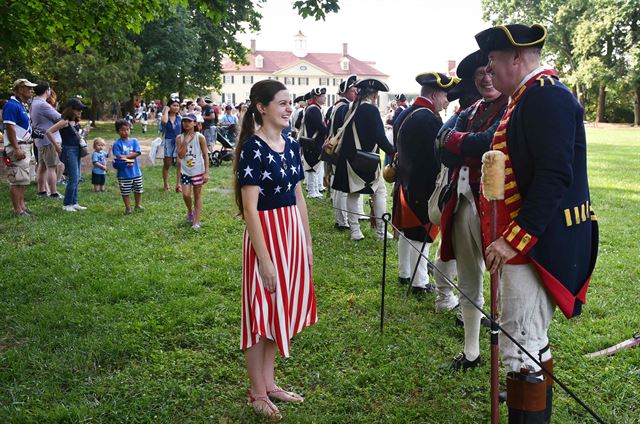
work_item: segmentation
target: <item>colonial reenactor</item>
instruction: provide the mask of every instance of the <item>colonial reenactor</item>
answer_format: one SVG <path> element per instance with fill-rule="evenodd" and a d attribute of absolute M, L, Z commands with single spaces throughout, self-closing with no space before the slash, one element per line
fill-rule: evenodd
<path fill-rule="evenodd" d="M 328 110 L 325 116 L 325 120 L 329 136 L 334 136 L 344 123 L 344 119 L 351 103 L 355 100 L 358 90 L 353 86 L 357 80 L 357 75 L 349 75 L 339 86 L 339 99 Z M 349 229 L 347 213 L 347 193 L 337 190 L 331 190 L 331 196 L 335 214 L 335 228 L 342 231 Z M 335 166 L 327 161 L 325 164 L 325 176 L 329 176 L 328 187 L 332 186 L 335 170 Z"/>
<path fill-rule="evenodd" d="M 484 261 L 478 201 L 481 171 L 481 157 L 488 150 L 494 133 L 506 106 L 507 98 L 493 87 L 490 75 L 485 72 L 487 57 L 478 50 L 463 59 L 457 69 L 458 76 L 463 79 L 472 79 L 482 98 L 469 108 L 460 113 L 454 129 L 443 131 L 439 138 L 440 156 L 443 162 L 451 171 L 450 197 L 444 207 L 441 220 L 442 239 L 440 256 L 443 261 L 456 260 L 459 289 L 467 295 L 460 297 L 460 305 L 464 326 L 464 350 L 455 357 L 451 365 L 454 370 L 464 370 L 480 365 L 479 336 L 482 314 L 473 304 L 483 307 L 483 283 Z"/>
<path fill-rule="evenodd" d="M 290 127 L 291 125 L 292 131 L 291 136 L 296 139 L 302 124 L 303 113 L 306 103 L 305 96 L 303 95 L 297 97 L 294 99 L 295 109 L 291 116 Z"/>
<path fill-rule="evenodd" d="M 509 105 L 494 136 L 491 147 L 507 155 L 505 167 L 505 199 L 499 205 L 499 237 L 485 249 L 486 263 L 492 273 L 501 269 L 500 301 L 500 322 L 502 327 L 528 351 L 537 357 L 547 371 L 552 372 L 553 364 L 548 343 L 548 331 L 556 304 L 567 318 L 579 315 L 586 300 L 587 288 L 596 262 L 598 243 L 598 225 L 591 204 L 587 176 L 586 143 L 582 108 L 567 87 L 560 82 L 554 72 L 540 65 L 540 55 L 547 33 L 543 26 L 506 25 L 489 28 L 476 35 L 476 40 L 489 59 L 486 71 L 492 75 L 495 88 L 511 97 Z M 552 381 L 540 367 L 504 336 L 500 335 L 500 347 L 503 363 L 507 370 L 507 399 L 510 423 L 541 423 L 550 421 L 552 404 Z M 483 229 L 488 235 L 488 201 L 482 197 Z"/>
<path fill-rule="evenodd" d="M 433 274 L 436 288 L 435 308 L 436 312 L 448 311 L 459 305 L 459 298 L 454 294 L 453 289 L 446 279 L 453 281 L 457 274 L 455 258 L 448 261 L 443 261 L 440 256 L 441 249 L 438 246 L 436 259 L 434 265 L 440 271 Z M 458 107 L 452 115 L 444 122 L 439 134 L 445 130 L 454 128 L 458 117 L 461 113 L 480 99 L 480 95 L 478 92 L 473 79 L 461 79 L 453 88 L 447 92 L 447 100 L 450 102 L 459 101 Z M 458 310 L 457 320 L 457 324 L 461 326 L 464 325 Z M 447 167 L 440 167 L 441 171 L 449 172 Z M 440 159 L 436 158 L 440 164 Z"/>
<path fill-rule="evenodd" d="M 386 212 L 386 187 L 381 174 L 380 158 L 376 156 L 381 148 L 386 154 L 393 155 L 394 151 L 393 147 L 386 138 L 384 127 L 379 111 L 375 103 L 379 92 L 389 90 L 386 84 L 376 79 L 364 79 L 356 83 L 355 87 L 359 89 L 358 95 L 349 112 L 352 116 L 348 115 L 345 119 L 345 130 L 338 156 L 336 167 L 336 172 L 332 188 L 348 193 L 347 206 L 350 231 L 352 240 L 362 240 L 365 236 L 361 233 L 358 217 L 352 213 L 357 212 L 360 194 L 372 194 L 373 200 L 373 212 L 375 216 L 380 217 Z M 385 233 L 383 220 L 377 220 L 376 235 L 379 240 L 383 240 L 391 235 Z"/>
<path fill-rule="evenodd" d="M 408 105 L 407 100 L 405 94 L 401 93 L 396 95 L 395 94 L 395 99 L 397 107 L 394 111 L 394 113 L 390 121 L 387 122 L 387 124 L 394 126 L 398 117 L 402 112 L 408 108 Z"/>
<path fill-rule="evenodd" d="M 320 191 L 323 186 L 323 180 L 324 168 L 320 156 L 322 148 L 327 132 L 327 128 L 324 123 L 322 110 L 321 107 L 326 103 L 326 88 L 315 88 L 309 94 L 309 100 L 303 116 L 303 124 L 302 134 L 308 139 L 314 140 L 307 143 L 302 137 L 300 140 L 303 152 L 305 176 L 307 181 L 308 198 L 322 198 Z"/>
<path fill-rule="evenodd" d="M 398 240 L 399 282 L 412 284 L 412 293 L 418 295 L 433 291 L 433 287 L 428 282 L 427 261 L 421 258 L 420 252 L 428 253 L 430 245 L 438 234 L 438 227 L 430 222 L 428 216 L 428 200 L 433 191 L 439 168 L 434 151 L 435 140 L 442 123 L 439 113 L 447 103 L 447 91 L 454 87 L 458 80 L 436 72 L 427 72 L 417 76 L 416 80 L 421 86 L 421 92 L 412 105 L 403 111 L 396 120 L 393 128 L 394 142 L 397 152 L 396 178 L 393 190 L 393 224 L 405 235 Z M 415 269 L 415 276 L 411 281 Z"/>

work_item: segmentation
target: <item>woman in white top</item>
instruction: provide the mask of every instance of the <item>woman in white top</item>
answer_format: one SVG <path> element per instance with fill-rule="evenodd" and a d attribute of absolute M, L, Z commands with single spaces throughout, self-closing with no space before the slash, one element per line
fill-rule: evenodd
<path fill-rule="evenodd" d="M 201 198 L 202 185 L 208 181 L 209 165 L 209 161 L 205 159 L 204 152 L 207 152 L 206 139 L 201 133 L 195 131 L 196 116 L 191 112 L 182 117 L 182 132 L 176 139 L 177 152 L 180 163 L 180 168 L 181 176 L 180 181 L 182 189 L 183 199 L 187 208 L 187 213 L 186 220 L 191 223 L 193 229 L 199 229 L 202 206 L 202 196 Z M 191 188 L 193 185 L 193 200 L 191 194 Z"/>

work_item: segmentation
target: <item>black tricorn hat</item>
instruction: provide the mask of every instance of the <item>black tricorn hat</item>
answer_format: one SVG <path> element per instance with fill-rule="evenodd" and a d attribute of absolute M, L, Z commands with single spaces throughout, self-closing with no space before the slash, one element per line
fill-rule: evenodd
<path fill-rule="evenodd" d="M 406 101 L 406 96 L 402 93 L 400 93 L 395 95 L 395 100 L 398 101 L 402 102 Z"/>
<path fill-rule="evenodd" d="M 305 100 L 305 96 L 303 94 L 302 96 L 298 96 L 294 99 L 294 103 L 298 103 Z"/>
<path fill-rule="evenodd" d="M 387 84 L 377 79 L 371 78 L 360 80 L 355 83 L 355 87 L 362 89 L 366 89 L 379 91 L 388 92 L 389 88 Z"/>
<path fill-rule="evenodd" d="M 323 88 L 318 87 L 311 90 L 310 95 L 313 97 L 322 96 L 320 95 L 326 94 L 326 88 L 322 87 Z"/>
<path fill-rule="evenodd" d="M 417 75 L 415 79 L 421 85 L 425 85 L 430 86 L 444 91 L 448 91 L 456 85 L 459 81 L 459 79 L 455 77 L 450 77 L 444 74 L 433 71 L 427 72 Z"/>
<path fill-rule="evenodd" d="M 478 50 L 466 56 L 460 63 L 457 68 L 456 73 L 459 78 L 463 80 L 466 79 L 473 79 L 475 72 L 478 67 L 485 67 L 488 63 L 488 57 L 486 53 L 481 50 Z"/>
<path fill-rule="evenodd" d="M 487 53 L 491 51 L 512 49 L 520 47 L 537 47 L 542 48 L 546 39 L 547 31 L 545 27 L 539 24 L 535 24 L 530 27 L 519 24 L 514 24 L 510 25 L 500 25 L 484 30 L 474 36 L 481 50 Z"/>
<path fill-rule="evenodd" d="M 355 84 L 357 80 L 357 76 L 355 74 L 351 74 L 353 75 L 350 75 L 343 81 L 339 84 L 339 93 L 343 93 L 350 88 Z"/>
<path fill-rule="evenodd" d="M 461 98 L 468 95 L 479 95 L 475 83 L 473 79 L 461 79 L 452 89 L 447 92 L 447 98 L 450 102 Z"/>
<path fill-rule="evenodd" d="M 312 97 L 312 93 L 310 92 L 308 93 L 307 93 L 303 96 L 303 100 L 306 101 L 310 100 Z"/>

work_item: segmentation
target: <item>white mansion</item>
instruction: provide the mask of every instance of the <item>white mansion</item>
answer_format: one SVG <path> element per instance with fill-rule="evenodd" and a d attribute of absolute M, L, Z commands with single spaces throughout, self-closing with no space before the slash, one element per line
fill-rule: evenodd
<path fill-rule="evenodd" d="M 223 77 L 220 95 L 214 94 L 214 102 L 236 104 L 248 100 L 251 86 L 257 81 L 265 79 L 274 79 L 282 81 L 288 88 L 292 98 L 303 95 L 316 87 L 327 87 L 327 106 L 331 105 L 336 101 L 338 84 L 349 75 L 355 74 L 360 78 L 376 78 L 387 83 L 389 76 L 374 68 L 375 62 L 362 61 L 348 54 L 347 43 L 343 43 L 342 53 L 315 53 L 307 52 L 306 43 L 306 36 L 299 32 L 294 37 L 294 51 L 272 51 L 256 50 L 256 40 L 251 40 L 251 48 L 247 56 L 248 65 L 238 65 L 225 56 L 222 65 Z M 386 108 L 388 101 L 388 96 L 381 92 L 379 107 Z"/>

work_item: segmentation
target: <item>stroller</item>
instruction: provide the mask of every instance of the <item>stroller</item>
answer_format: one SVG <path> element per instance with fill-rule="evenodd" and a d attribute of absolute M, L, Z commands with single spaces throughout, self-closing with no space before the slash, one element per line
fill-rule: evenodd
<path fill-rule="evenodd" d="M 221 165 L 223 161 L 232 161 L 235 147 L 235 133 L 236 129 L 234 124 L 228 127 L 218 127 L 216 134 L 216 142 L 221 144 L 222 148 L 209 153 L 209 160 L 210 166 L 217 167 Z"/>

